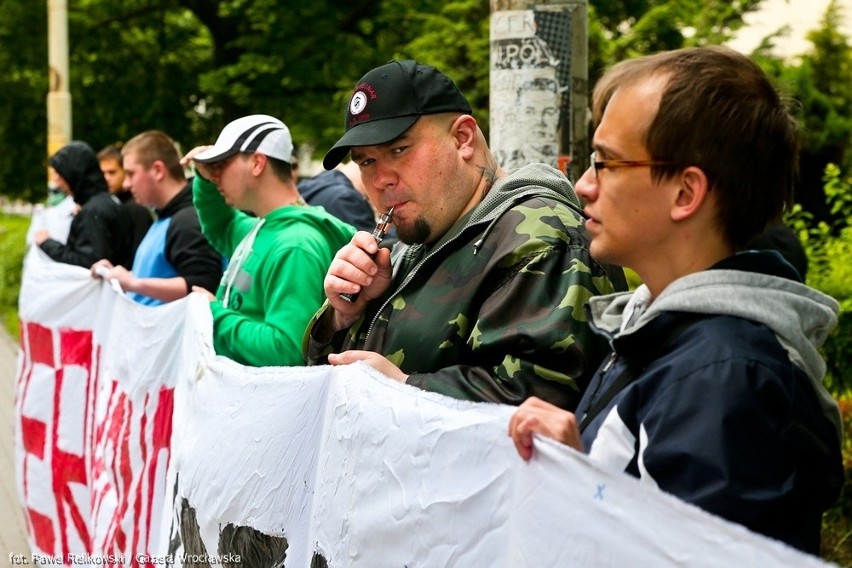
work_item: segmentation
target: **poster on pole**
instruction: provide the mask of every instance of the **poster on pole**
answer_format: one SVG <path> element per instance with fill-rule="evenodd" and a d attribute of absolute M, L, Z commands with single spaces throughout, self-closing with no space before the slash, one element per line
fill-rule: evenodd
<path fill-rule="evenodd" d="M 560 138 L 571 131 L 571 43 L 573 4 L 540 7 L 530 10 L 512 10 L 494 11 L 491 16 L 490 37 L 490 146 L 499 164 L 509 172 L 533 162 L 545 163 L 554 167 L 565 166 L 560 161 Z"/>

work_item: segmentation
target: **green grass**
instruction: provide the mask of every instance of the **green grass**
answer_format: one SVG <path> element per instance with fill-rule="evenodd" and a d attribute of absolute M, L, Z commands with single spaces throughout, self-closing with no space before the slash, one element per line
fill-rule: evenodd
<path fill-rule="evenodd" d="M 18 337 L 18 296 L 20 288 L 22 265 L 25 249 L 25 241 L 26 233 L 30 223 L 30 217 L 25 217 L 0 214 L 0 322 L 14 339 Z"/>

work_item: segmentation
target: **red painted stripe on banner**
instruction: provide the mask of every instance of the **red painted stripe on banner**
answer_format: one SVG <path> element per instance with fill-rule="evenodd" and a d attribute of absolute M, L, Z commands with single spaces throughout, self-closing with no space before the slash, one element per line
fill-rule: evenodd
<path fill-rule="evenodd" d="M 61 363 L 65 365 L 78 365 L 84 367 L 87 371 L 91 371 L 93 346 L 92 345 L 92 331 L 88 330 L 84 330 L 60 329 Z"/>
<path fill-rule="evenodd" d="M 33 533 L 33 537 L 38 550 L 52 556 L 55 554 L 55 536 L 53 524 L 51 518 L 36 511 L 30 508 L 26 508 L 27 515 L 29 519 Z"/>
<path fill-rule="evenodd" d="M 174 388 L 162 388 L 159 393 L 156 410 L 154 415 L 152 441 L 153 450 L 151 463 L 148 469 L 148 483 L 149 489 L 147 497 L 147 522 L 149 537 L 153 521 L 152 516 L 153 502 L 155 497 L 157 468 L 162 449 L 166 451 L 166 468 L 170 459 L 170 451 L 174 402 Z M 149 543 L 150 537 L 146 543 L 146 548 Z"/>
<path fill-rule="evenodd" d="M 26 325 L 29 339 L 30 349 L 30 358 L 33 363 L 42 363 L 54 369 L 55 363 L 53 347 L 53 340 L 51 330 L 36 323 L 31 322 Z"/>
<path fill-rule="evenodd" d="M 46 445 L 47 425 L 45 422 L 24 416 L 21 416 L 21 430 L 23 445 L 26 452 L 35 456 L 42 460 L 44 459 Z"/>
<path fill-rule="evenodd" d="M 151 526 L 147 522 L 145 527 L 140 526 L 142 519 L 142 508 L 143 504 L 147 504 L 148 500 L 142 498 L 146 490 L 145 476 L 140 471 L 139 480 L 136 489 L 134 503 L 134 517 L 137 521 L 134 525 L 133 540 L 133 551 L 140 551 L 139 545 L 142 531 L 146 532 L 145 539 L 147 544 L 147 533 Z M 146 393 L 145 398 L 141 406 L 141 412 L 139 434 L 139 443 L 142 468 L 150 467 L 148 460 L 148 443 L 147 445 L 148 420 L 147 409 L 150 398 L 150 394 Z M 148 492 L 150 495 L 152 488 L 148 487 Z M 144 550 L 148 552 L 147 545 Z"/>

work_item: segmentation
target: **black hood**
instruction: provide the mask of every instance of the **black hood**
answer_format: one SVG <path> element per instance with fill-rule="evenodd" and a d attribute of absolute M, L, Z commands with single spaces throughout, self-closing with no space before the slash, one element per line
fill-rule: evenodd
<path fill-rule="evenodd" d="M 78 141 L 73 141 L 56 152 L 49 160 L 49 164 L 68 182 L 75 202 L 81 205 L 85 204 L 94 194 L 109 191 L 96 154 L 90 146 L 84 142 Z"/>

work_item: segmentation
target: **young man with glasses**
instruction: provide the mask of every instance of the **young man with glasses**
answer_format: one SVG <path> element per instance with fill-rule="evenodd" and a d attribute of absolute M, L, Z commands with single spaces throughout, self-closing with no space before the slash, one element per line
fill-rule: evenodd
<path fill-rule="evenodd" d="M 838 408 L 821 384 L 826 367 L 817 350 L 837 321 L 838 302 L 800 283 L 797 272 L 775 251 L 746 251 L 746 245 L 791 204 L 798 148 L 796 123 L 764 73 L 746 57 L 726 48 L 696 48 L 661 53 L 620 63 L 601 78 L 592 96 L 596 123 L 591 164 L 576 186 L 585 203 L 592 254 L 604 261 L 632 268 L 645 283 L 634 292 L 590 299 L 591 324 L 615 349 L 610 358 L 598 371 L 574 415 L 534 398 L 525 402 L 510 421 L 509 431 L 523 459 L 533 457 L 533 434 L 546 435 L 585 451 L 601 466 L 626 472 L 717 515 L 811 553 L 819 552 L 821 513 L 836 500 L 843 479 Z"/>

